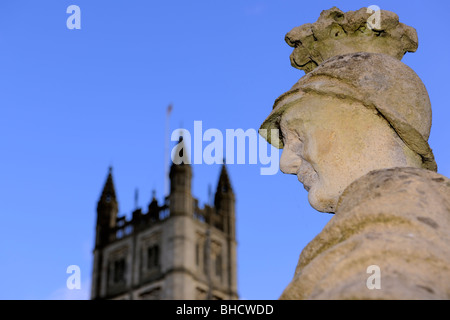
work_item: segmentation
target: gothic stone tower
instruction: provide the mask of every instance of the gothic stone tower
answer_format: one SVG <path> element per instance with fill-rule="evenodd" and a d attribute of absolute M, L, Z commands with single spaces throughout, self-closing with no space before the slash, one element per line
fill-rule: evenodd
<path fill-rule="evenodd" d="M 205 205 L 202 209 L 191 193 L 192 167 L 183 163 L 179 165 L 172 164 L 170 171 L 170 195 L 165 198 L 165 203 L 160 206 L 154 196 L 145 214 L 140 208 L 134 211 L 130 220 L 118 216 L 118 206 L 111 169 L 108 176 L 97 207 L 97 217 L 91 299 L 237 299 L 235 220 L 235 198 L 225 165 L 222 167 L 213 205 Z"/>

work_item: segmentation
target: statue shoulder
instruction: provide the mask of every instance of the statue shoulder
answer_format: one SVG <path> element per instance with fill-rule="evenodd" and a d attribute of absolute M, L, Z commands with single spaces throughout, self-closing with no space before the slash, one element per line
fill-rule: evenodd
<path fill-rule="evenodd" d="M 350 211 L 362 206 L 369 207 L 381 205 L 392 208 L 396 208 L 413 207 L 417 210 L 430 209 L 429 207 L 444 206 L 440 209 L 449 208 L 450 202 L 450 179 L 440 174 L 426 169 L 407 167 L 398 167 L 373 171 L 358 179 L 348 186 L 341 196 L 338 205 L 336 213 Z"/>
<path fill-rule="evenodd" d="M 355 181 L 343 192 L 335 215 L 324 228 L 302 251 L 293 280 L 283 293 L 280 299 L 352 299 L 356 296 L 360 299 L 409 299 L 416 297 L 423 299 L 447 299 L 450 288 L 450 281 L 442 281 L 438 279 L 450 279 L 450 233 L 450 179 L 434 172 L 425 169 L 409 168 L 393 168 L 371 172 Z M 367 290 L 366 283 L 361 276 L 369 265 L 382 266 L 384 279 L 390 279 L 391 286 L 382 290 Z M 417 283 L 417 274 L 421 275 L 421 283 Z M 422 284 L 431 289 L 424 290 Z M 441 273 L 441 278 L 433 276 Z"/>

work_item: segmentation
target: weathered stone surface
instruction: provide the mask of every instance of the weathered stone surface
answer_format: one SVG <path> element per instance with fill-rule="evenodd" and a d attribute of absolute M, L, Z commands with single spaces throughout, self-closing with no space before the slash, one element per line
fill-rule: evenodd
<path fill-rule="evenodd" d="M 398 16 L 394 12 L 380 10 L 377 14 L 365 7 L 357 11 L 349 11 L 345 13 L 334 6 L 332 9 L 322 11 L 316 23 L 308 23 L 292 29 L 284 38 L 290 46 L 295 48 L 290 57 L 292 66 L 308 73 L 323 62 L 333 56 L 357 52 L 385 53 L 400 60 L 406 52 L 415 52 L 418 46 L 417 34 L 414 28 L 405 25 L 399 22 Z M 379 13 L 379 19 L 374 20 Z"/>
<path fill-rule="evenodd" d="M 282 295 L 280 299 L 450 299 L 450 200 L 450 179 L 433 172 L 417 168 L 395 168 L 373 171 L 353 183 L 343 192 L 335 215 L 320 233 L 302 251 L 294 278 Z M 379 265 L 381 272 L 381 289 L 369 290 L 366 285 L 367 278 L 371 275 L 365 272 L 370 265 Z"/>

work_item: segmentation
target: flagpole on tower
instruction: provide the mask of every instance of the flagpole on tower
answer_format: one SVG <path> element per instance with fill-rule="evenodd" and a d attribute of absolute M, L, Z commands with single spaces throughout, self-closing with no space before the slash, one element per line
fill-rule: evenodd
<path fill-rule="evenodd" d="M 166 114 L 165 125 L 165 149 L 164 154 L 165 152 L 164 167 L 165 176 L 164 179 L 164 194 L 166 197 L 169 193 L 169 142 L 170 136 L 169 138 L 170 122 L 170 117 L 172 110 L 173 106 L 171 102 L 167 108 Z"/>

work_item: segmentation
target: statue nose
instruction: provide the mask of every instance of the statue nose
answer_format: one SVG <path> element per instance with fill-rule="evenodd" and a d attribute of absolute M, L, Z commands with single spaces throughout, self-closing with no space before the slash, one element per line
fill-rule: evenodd
<path fill-rule="evenodd" d="M 290 150 L 289 148 L 285 147 L 280 158 L 280 169 L 283 173 L 288 174 L 297 174 L 298 171 L 300 167 L 302 160 L 300 156 Z"/>
<path fill-rule="evenodd" d="M 300 36 L 302 32 L 302 27 L 300 26 L 294 28 L 285 35 L 285 40 L 288 45 L 292 47 L 298 47 L 301 43 Z"/>

